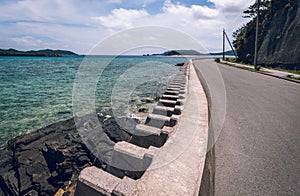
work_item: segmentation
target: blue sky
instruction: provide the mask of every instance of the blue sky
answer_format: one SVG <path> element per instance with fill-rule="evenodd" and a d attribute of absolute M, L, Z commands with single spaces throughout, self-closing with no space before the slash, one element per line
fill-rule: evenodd
<path fill-rule="evenodd" d="M 222 28 L 226 28 L 229 35 L 248 20 L 242 18 L 242 12 L 256 0 L 178 0 L 140 0 L 136 1 L 132 0 L 88 0 L 84 1 L 80 0 L 0 0 L 0 48 L 14 48 L 22 50 L 41 49 L 46 48 L 71 50 L 81 54 L 86 54 L 98 43 L 120 31 L 136 27 L 151 25 L 173 28 L 180 31 L 184 32 L 193 37 L 206 48 L 211 51 L 220 51 L 222 46 L 221 42 Z"/>

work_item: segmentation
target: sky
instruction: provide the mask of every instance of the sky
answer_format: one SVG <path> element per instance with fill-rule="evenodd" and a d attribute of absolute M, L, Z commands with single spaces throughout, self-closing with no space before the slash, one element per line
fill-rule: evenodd
<path fill-rule="evenodd" d="M 21 50 L 33 50 L 49 48 L 70 50 L 80 54 L 88 54 L 90 50 L 102 41 L 115 34 L 131 28 L 147 26 L 158 26 L 171 28 L 183 32 L 196 39 L 203 47 L 212 52 L 218 52 L 222 50 L 222 29 L 225 28 L 227 33 L 232 41 L 232 32 L 239 28 L 250 19 L 242 19 L 242 12 L 255 2 L 255 0 L 84 0 L 0 0 L 0 48 L 4 49 L 13 48 Z"/>

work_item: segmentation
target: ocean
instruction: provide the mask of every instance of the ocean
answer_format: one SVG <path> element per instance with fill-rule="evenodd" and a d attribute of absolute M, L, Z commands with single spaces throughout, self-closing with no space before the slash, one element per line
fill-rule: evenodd
<path fill-rule="evenodd" d="M 55 122 L 71 118 L 73 116 L 72 103 L 72 93 L 75 79 L 82 62 L 95 64 L 111 60 L 111 56 L 99 56 L 89 57 L 77 56 L 74 57 L 0 57 L 0 146 L 2 146 L 10 139 L 17 136 L 31 132 Z M 178 63 L 184 63 L 188 59 L 181 57 L 158 57 L 126 56 L 120 56 L 113 59 L 110 63 L 105 66 L 103 72 L 99 73 L 99 79 L 96 86 L 95 93 L 95 104 L 97 112 L 102 112 L 109 111 L 112 106 L 112 91 L 114 96 L 119 93 L 121 97 L 124 96 L 121 91 L 114 92 L 113 89 L 117 89 L 116 84 L 120 87 L 120 83 L 124 83 L 124 77 L 128 81 L 131 88 L 128 114 L 135 113 L 141 108 L 146 108 L 151 106 L 152 100 L 161 95 L 167 85 L 175 75 L 179 68 L 175 66 Z"/>

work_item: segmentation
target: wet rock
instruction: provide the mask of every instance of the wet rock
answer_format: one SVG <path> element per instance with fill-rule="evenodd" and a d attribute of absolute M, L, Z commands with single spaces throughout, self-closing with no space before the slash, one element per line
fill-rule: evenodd
<path fill-rule="evenodd" d="M 154 99 L 148 98 L 144 98 L 146 99 L 141 99 L 141 102 L 146 103 L 153 103 L 156 101 Z"/>
<path fill-rule="evenodd" d="M 110 118 L 103 122 L 104 131 L 112 141 L 116 142 L 123 141 L 129 141 L 130 139 L 130 134 L 121 127 L 123 125 L 124 125 L 124 121 L 120 120 L 119 124 L 114 118 Z M 121 126 L 120 125 L 121 123 Z"/>
<path fill-rule="evenodd" d="M 141 108 L 137 111 L 143 113 L 147 113 L 148 111 L 148 109 L 146 108 Z"/>
<path fill-rule="evenodd" d="M 89 166 L 94 158 L 92 155 L 81 141 L 78 133 L 75 127 L 74 120 L 70 118 L 70 120 L 58 122 L 29 134 L 16 138 L 8 142 L 8 146 L 0 151 L 0 182 L 1 186 L 0 190 L 6 195 L 53 195 L 61 187 L 67 185 L 69 180 L 72 179 L 76 181 L 79 173 L 83 168 Z M 80 161 L 75 161 L 78 156 L 77 151 L 81 157 Z"/>
<path fill-rule="evenodd" d="M 120 127 L 113 117 L 106 119 L 104 115 L 98 117 L 101 123 L 101 127 L 97 126 L 94 122 L 84 121 L 89 123 L 89 129 L 95 128 L 92 133 L 94 137 L 92 143 L 98 151 L 90 151 L 77 131 L 74 120 L 71 119 L 55 123 L 29 134 L 15 138 L 9 141 L 7 146 L 0 150 L 0 195 L 54 195 L 60 189 L 68 190 L 70 186 L 75 187 L 80 171 L 86 167 L 93 165 L 102 168 L 107 167 L 101 156 L 103 155 L 95 154 L 100 152 L 109 157 L 111 149 L 111 145 L 118 141 L 129 141 L 130 134 Z M 104 130 L 106 136 L 99 135 L 100 128 Z M 67 191 L 63 194 L 68 195 Z"/>

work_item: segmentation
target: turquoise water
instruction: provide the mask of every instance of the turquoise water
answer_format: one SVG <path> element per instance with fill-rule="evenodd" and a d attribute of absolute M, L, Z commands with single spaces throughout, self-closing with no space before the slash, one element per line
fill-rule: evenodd
<path fill-rule="evenodd" d="M 52 123 L 69 118 L 73 116 L 72 107 L 72 97 L 73 83 L 78 69 L 84 57 L 62 57 L 58 58 L 34 57 L 0 57 L 0 146 L 12 138 L 19 135 L 31 132 Z M 175 73 L 174 65 L 178 63 L 185 62 L 185 58 L 175 57 L 137 57 L 123 56 L 115 59 L 105 68 L 97 84 L 96 97 L 96 108 L 101 111 L 110 108 L 110 100 L 112 88 L 120 76 L 138 64 L 148 62 L 147 71 L 152 72 L 153 68 L 150 63 L 161 62 L 165 63 L 166 68 L 154 76 L 162 80 L 151 81 L 148 77 L 147 82 L 138 86 L 132 94 L 132 108 L 136 108 L 142 107 L 141 99 L 151 97 L 159 96 L 165 86 Z M 92 57 L 88 60 L 92 63 L 104 61 L 107 57 Z M 147 78 L 147 75 L 142 76 Z"/>

